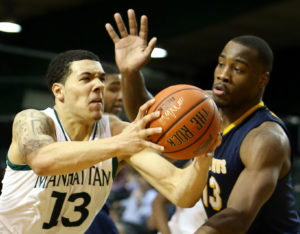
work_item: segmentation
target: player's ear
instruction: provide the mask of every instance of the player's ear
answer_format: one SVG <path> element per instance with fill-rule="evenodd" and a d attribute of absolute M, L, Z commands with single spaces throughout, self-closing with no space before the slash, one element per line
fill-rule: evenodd
<path fill-rule="evenodd" d="M 57 99 L 62 102 L 64 101 L 64 85 L 60 83 L 54 83 L 52 86 L 52 91 L 56 99 Z"/>
<path fill-rule="evenodd" d="M 260 75 L 259 83 L 259 87 L 263 89 L 264 88 L 266 87 L 269 81 L 270 77 L 270 73 L 269 72 L 265 72 Z"/>

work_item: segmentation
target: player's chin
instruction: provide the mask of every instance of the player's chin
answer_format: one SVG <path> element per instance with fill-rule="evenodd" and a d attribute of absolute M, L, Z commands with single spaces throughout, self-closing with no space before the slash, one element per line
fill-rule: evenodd
<path fill-rule="evenodd" d="M 223 96 L 218 96 L 214 95 L 212 96 L 214 101 L 218 107 L 222 107 L 226 105 L 227 101 L 225 97 Z"/>
<path fill-rule="evenodd" d="M 95 121 L 97 121 L 101 119 L 103 115 L 103 111 L 101 110 L 97 110 L 99 111 L 96 110 L 94 111 L 92 111 L 91 114 L 91 118 Z"/>
<path fill-rule="evenodd" d="M 122 109 L 122 107 L 115 106 L 113 107 L 111 112 L 116 115 L 119 115 L 121 113 Z"/>

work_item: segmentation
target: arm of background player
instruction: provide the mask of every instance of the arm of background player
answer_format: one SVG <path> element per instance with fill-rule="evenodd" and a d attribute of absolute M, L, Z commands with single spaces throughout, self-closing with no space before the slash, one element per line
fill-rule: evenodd
<path fill-rule="evenodd" d="M 290 165 L 290 147 L 288 139 L 286 135 L 279 125 L 275 123 L 266 122 L 256 129 L 252 130 L 246 137 L 241 145 L 240 154 L 245 167 L 235 184 L 229 198 L 227 207 L 210 218 L 196 233 L 198 234 L 225 233 L 246 233 L 251 224 L 262 206 L 270 197 L 274 192 L 278 179 L 285 175 L 289 171 Z"/>
<path fill-rule="evenodd" d="M 155 227 L 160 233 L 165 234 L 171 234 L 171 231 L 168 223 L 169 221 L 169 215 L 168 210 L 169 206 L 173 204 L 161 194 L 159 193 L 158 192 L 155 198 L 152 203 L 152 211 L 151 218 L 152 220 L 153 218 Z M 185 167 L 191 164 L 193 160 L 180 160 L 176 162 L 173 164 L 180 168 Z"/>
<path fill-rule="evenodd" d="M 132 121 L 134 120 L 138 112 L 139 107 L 145 102 L 153 97 L 152 95 L 147 89 L 145 85 L 144 79 L 141 72 L 135 72 L 137 73 L 126 74 L 122 74 L 121 84 L 123 99 L 123 103 L 125 112 L 129 120 Z"/>
<path fill-rule="evenodd" d="M 151 215 L 155 221 L 156 229 L 163 234 L 171 234 L 170 227 L 169 229 L 168 222 L 168 216 L 167 207 L 170 203 L 164 196 L 159 193 L 158 193 L 152 203 L 152 213 Z"/>

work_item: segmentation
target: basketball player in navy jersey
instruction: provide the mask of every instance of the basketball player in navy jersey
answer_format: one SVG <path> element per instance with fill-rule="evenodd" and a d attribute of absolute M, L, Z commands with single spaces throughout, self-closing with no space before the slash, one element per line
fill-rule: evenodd
<path fill-rule="evenodd" d="M 295 208 L 295 198 L 293 194 L 291 171 L 292 165 L 292 150 L 287 130 L 283 122 L 265 106 L 262 100 L 264 91 L 269 81 L 272 69 L 273 57 L 272 50 L 266 42 L 258 37 L 245 35 L 233 39 L 226 44 L 218 59 L 218 63 L 215 70 L 213 89 L 210 93 L 220 109 L 223 119 L 222 143 L 216 150 L 206 186 L 202 197 L 208 217 L 207 221 L 195 232 L 200 234 L 211 233 L 251 233 L 255 234 L 276 233 L 296 233 L 300 231 L 300 220 Z M 120 34 L 120 39 L 109 23 L 105 26 L 115 45 L 117 63 L 123 60 L 121 50 L 132 50 L 132 53 L 139 53 L 143 50 L 146 39 L 145 35 L 137 34 L 135 15 L 133 10 L 128 11 L 130 33 L 128 33 L 119 13 L 115 14 L 115 18 Z M 133 119 L 137 112 L 138 106 L 151 97 L 137 71 L 127 70 L 128 77 L 123 77 L 122 83 L 124 104 L 128 116 Z M 150 57 L 146 57 L 143 61 L 138 61 L 141 66 L 146 64 Z M 143 27 L 147 27 L 146 15 L 144 17 Z M 157 38 L 152 38 L 149 43 L 155 43 Z M 126 45 L 125 49 L 120 45 Z"/>

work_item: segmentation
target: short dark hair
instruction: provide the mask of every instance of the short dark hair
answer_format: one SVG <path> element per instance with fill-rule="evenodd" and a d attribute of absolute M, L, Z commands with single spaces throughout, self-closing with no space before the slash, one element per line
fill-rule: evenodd
<path fill-rule="evenodd" d="M 274 55 L 273 57 L 273 52 L 271 48 L 267 42 L 263 39 L 259 37 L 252 35 L 241 35 L 243 36 L 239 36 L 232 39 L 230 40 L 232 41 L 240 44 L 255 50 L 258 52 L 258 58 L 262 64 L 264 69 L 268 72 L 271 72 L 272 70 Z"/>
<path fill-rule="evenodd" d="M 113 63 L 105 62 L 101 61 L 101 64 L 105 73 L 108 74 L 118 74 L 120 73 L 116 65 L 112 64 Z"/>
<path fill-rule="evenodd" d="M 65 78 L 70 74 L 70 65 L 73 61 L 77 61 L 86 59 L 96 61 L 100 61 L 98 56 L 92 52 L 85 50 L 69 50 L 64 52 L 60 53 L 53 58 L 49 64 L 46 76 L 48 82 L 48 86 L 51 91 L 51 89 L 53 84 L 57 82 L 59 83 L 63 83 L 65 82 Z"/>

